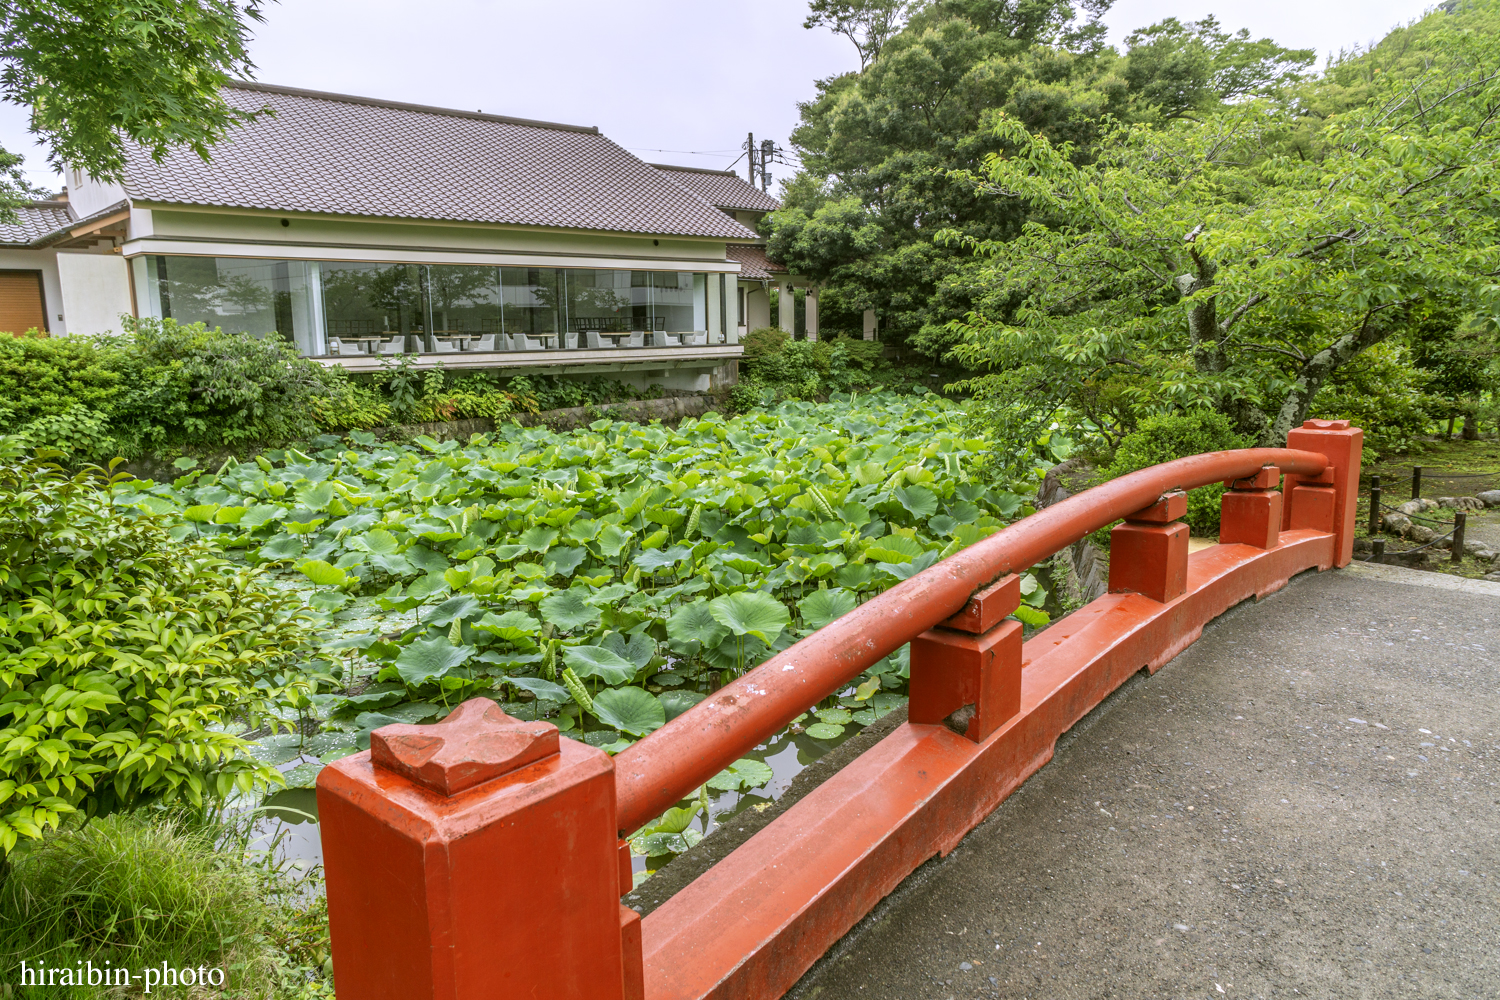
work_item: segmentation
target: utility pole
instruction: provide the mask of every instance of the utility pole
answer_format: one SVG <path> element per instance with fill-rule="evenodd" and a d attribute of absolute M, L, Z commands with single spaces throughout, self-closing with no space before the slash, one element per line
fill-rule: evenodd
<path fill-rule="evenodd" d="M 762 191 L 768 191 L 771 178 L 768 168 L 770 162 L 777 152 L 773 141 L 769 139 L 764 139 L 761 144 L 760 166 L 761 176 L 761 187 Z"/>
<path fill-rule="evenodd" d="M 746 148 L 748 155 L 748 175 L 749 183 L 754 187 L 757 183 L 757 152 L 754 140 L 753 132 L 747 134 Z"/>

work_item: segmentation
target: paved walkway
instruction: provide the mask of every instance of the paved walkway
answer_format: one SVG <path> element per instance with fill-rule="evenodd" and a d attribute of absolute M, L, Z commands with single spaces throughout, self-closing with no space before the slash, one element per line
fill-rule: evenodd
<path fill-rule="evenodd" d="M 1228 613 L 1156 677 L 1135 679 L 1063 738 L 1057 757 L 950 854 L 918 871 L 801 981 L 791 995 L 806 1000 L 955 998 L 1500 997 L 1500 793 L 1495 780 L 1500 760 L 1500 586 L 1388 567 L 1304 575 L 1279 594 Z"/>

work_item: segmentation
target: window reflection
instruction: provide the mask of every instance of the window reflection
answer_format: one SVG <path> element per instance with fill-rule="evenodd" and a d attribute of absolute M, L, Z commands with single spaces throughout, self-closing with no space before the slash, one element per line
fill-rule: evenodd
<path fill-rule="evenodd" d="M 276 335 L 294 343 L 302 354 L 325 354 L 324 342 L 318 335 L 316 319 L 317 264 L 308 262 L 156 255 L 146 258 L 144 275 L 148 300 L 156 317 L 174 319 L 183 324 L 198 322 L 260 337 Z"/>
<path fill-rule="evenodd" d="M 295 342 L 302 354 L 417 353 L 474 350 L 493 351 L 705 343 L 705 338 L 679 337 L 708 331 L 707 275 L 694 272 L 469 265 L 286 261 L 156 255 L 131 261 L 142 313 L 266 336 L 275 334 Z"/>

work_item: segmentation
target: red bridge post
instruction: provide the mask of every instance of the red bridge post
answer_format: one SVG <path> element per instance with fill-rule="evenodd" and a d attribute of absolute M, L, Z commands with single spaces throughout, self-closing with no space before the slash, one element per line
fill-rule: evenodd
<path fill-rule="evenodd" d="M 1022 630 L 1020 622 L 1004 620 L 1020 605 L 1020 576 L 1011 574 L 972 597 L 961 612 L 911 640 L 908 721 L 914 724 L 945 724 L 974 742 L 981 742 L 1020 711 Z"/>
<path fill-rule="evenodd" d="M 1288 433 L 1288 448 L 1324 454 L 1329 464 L 1318 476 L 1286 475 L 1284 489 L 1282 530 L 1308 528 L 1330 532 L 1335 536 L 1333 566 L 1344 567 L 1352 560 L 1358 489 L 1362 452 L 1362 429 L 1351 427 L 1347 420 L 1308 420 Z"/>
<path fill-rule="evenodd" d="M 1240 543 L 1263 549 L 1271 549 L 1277 546 L 1282 523 L 1283 494 L 1277 489 L 1281 478 L 1279 470 L 1273 466 L 1263 467 L 1255 476 L 1226 482 L 1228 489 L 1221 498 L 1221 524 L 1219 540 L 1222 544 Z"/>
<path fill-rule="evenodd" d="M 1109 588 L 1110 593 L 1135 592 L 1161 603 L 1168 603 L 1182 596 L 1186 590 L 1189 528 L 1178 520 L 1186 514 L 1186 494 L 1180 491 L 1173 491 L 1163 495 L 1155 504 L 1126 517 L 1125 522 L 1112 528 L 1110 543 Z"/>
<path fill-rule="evenodd" d="M 604 751 L 559 736 L 554 724 L 511 719 L 492 701 L 478 697 L 462 704 L 441 723 L 427 726 L 392 725 L 372 732 L 371 750 L 332 763 L 320 773 L 317 787 L 336 984 L 339 994 L 364 1000 L 476 1000 L 480 998 L 547 997 L 551 1000 L 632 1000 L 641 996 L 639 917 L 619 905 L 622 881 L 617 842 L 614 763 Z M 635 946 L 629 960 L 622 954 L 622 937 Z"/>

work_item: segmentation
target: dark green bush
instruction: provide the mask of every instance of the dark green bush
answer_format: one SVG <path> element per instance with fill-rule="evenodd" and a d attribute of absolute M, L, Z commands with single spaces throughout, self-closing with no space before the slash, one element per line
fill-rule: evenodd
<path fill-rule="evenodd" d="M 284 442 L 318 433 L 315 415 L 342 376 L 301 355 L 286 341 L 207 329 L 203 324 L 180 325 L 173 320 L 128 320 L 122 336 L 0 337 L 0 431 L 18 434 L 34 445 L 56 447 L 74 461 L 104 461 L 117 454 L 133 458 L 145 452 Z"/>
<path fill-rule="evenodd" d="M 737 411 L 788 399 L 810 400 L 835 393 L 885 388 L 900 391 L 906 383 L 920 380 L 898 370 L 883 358 L 880 343 L 841 337 L 816 341 L 790 341 L 784 332 L 774 328 L 764 328 L 753 332 L 748 338 L 742 369 L 742 381 L 731 393 L 729 405 Z"/>
<path fill-rule="evenodd" d="M 1141 421 L 1137 429 L 1122 440 L 1111 463 L 1102 473 L 1102 479 L 1107 480 L 1151 466 L 1201 453 L 1250 447 L 1250 439 L 1235 433 L 1227 417 L 1214 411 L 1199 410 L 1186 413 L 1165 414 L 1149 417 Z M 1194 536 L 1217 538 L 1220 520 L 1220 499 L 1224 491 L 1223 484 L 1212 484 L 1189 491 L 1187 521 Z"/>

